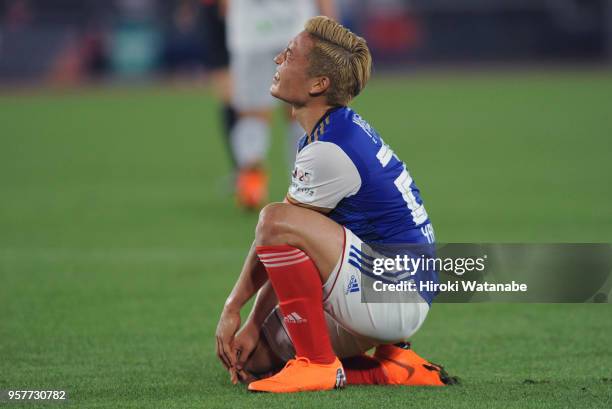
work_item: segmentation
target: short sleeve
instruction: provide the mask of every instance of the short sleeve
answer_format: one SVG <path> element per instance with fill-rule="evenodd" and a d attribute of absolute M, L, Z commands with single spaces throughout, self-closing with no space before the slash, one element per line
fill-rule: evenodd
<path fill-rule="evenodd" d="M 361 177 L 355 165 L 347 154 L 335 143 L 318 141 L 304 147 L 297 155 L 291 183 L 288 193 L 289 198 L 301 203 L 322 208 L 333 209 L 343 199 L 357 193 L 361 186 Z"/>

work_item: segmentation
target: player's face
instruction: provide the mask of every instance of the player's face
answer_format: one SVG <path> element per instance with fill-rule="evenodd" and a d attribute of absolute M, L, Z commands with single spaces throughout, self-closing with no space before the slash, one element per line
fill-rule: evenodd
<path fill-rule="evenodd" d="M 273 96 L 289 103 L 295 106 L 303 106 L 307 103 L 310 96 L 311 81 L 308 75 L 308 55 L 312 45 L 312 41 L 306 32 L 302 32 L 292 40 L 284 50 L 276 56 L 274 60 L 277 65 L 276 72 L 272 80 L 270 91 Z"/>

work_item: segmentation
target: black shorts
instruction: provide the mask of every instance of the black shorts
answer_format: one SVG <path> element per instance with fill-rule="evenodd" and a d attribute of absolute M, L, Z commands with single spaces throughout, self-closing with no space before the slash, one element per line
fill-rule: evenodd
<path fill-rule="evenodd" d="M 226 41 L 226 27 L 225 20 L 219 14 L 219 9 L 216 1 L 209 4 L 202 4 L 201 16 L 200 21 L 204 38 L 205 54 L 204 61 L 204 65 L 210 69 L 218 69 L 228 67 L 229 63 L 229 54 Z"/>

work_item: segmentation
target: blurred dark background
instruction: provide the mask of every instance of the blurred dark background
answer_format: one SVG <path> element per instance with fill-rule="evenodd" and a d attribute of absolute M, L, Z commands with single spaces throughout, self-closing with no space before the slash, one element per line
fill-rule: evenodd
<path fill-rule="evenodd" d="M 402 68 L 422 65 L 487 64 L 609 64 L 612 60 L 612 0 L 338 0 L 342 22 L 368 39 L 379 68 Z M 191 74 L 201 72 L 206 55 L 200 12 L 201 0 L 0 0 L 0 85 L 36 82 L 75 83 L 90 79 L 143 78 L 163 74 Z"/>

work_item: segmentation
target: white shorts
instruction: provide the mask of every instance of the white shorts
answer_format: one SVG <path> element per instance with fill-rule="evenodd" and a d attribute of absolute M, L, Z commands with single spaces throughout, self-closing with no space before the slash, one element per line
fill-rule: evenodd
<path fill-rule="evenodd" d="M 258 110 L 270 109 L 274 107 L 275 100 L 270 93 L 270 88 L 276 67 L 273 59 L 280 49 L 275 51 L 242 51 L 232 52 L 230 56 L 230 71 L 233 83 L 232 100 L 233 107 L 239 111 Z"/>
<path fill-rule="evenodd" d="M 418 330 L 424 321 L 429 310 L 429 306 L 418 293 L 414 292 L 414 302 L 396 303 L 373 303 L 361 302 L 361 273 L 354 265 L 350 264 L 351 246 L 361 249 L 362 241 L 349 230 L 345 228 L 345 241 L 343 253 L 336 267 L 323 287 L 323 305 L 332 346 L 337 356 L 341 358 L 359 355 L 377 345 L 401 342 L 406 340 Z M 262 329 L 271 348 L 281 359 L 286 360 L 293 358 L 295 352 L 282 318 L 280 311 L 277 306 L 264 322 Z"/>

